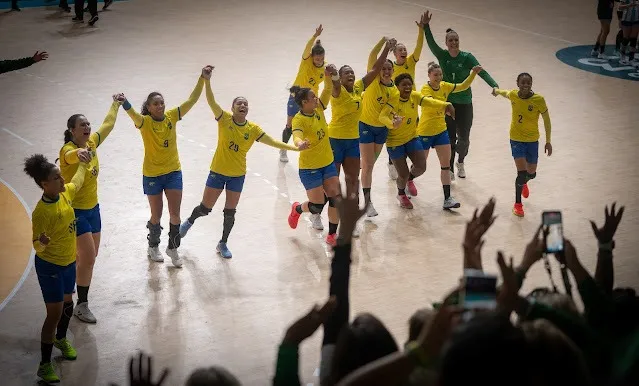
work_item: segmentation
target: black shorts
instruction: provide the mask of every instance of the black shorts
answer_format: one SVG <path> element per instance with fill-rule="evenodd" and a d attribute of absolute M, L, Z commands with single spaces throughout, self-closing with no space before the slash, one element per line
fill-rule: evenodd
<path fill-rule="evenodd" d="M 613 18 L 614 4 L 612 1 L 608 0 L 599 0 L 597 10 L 597 15 L 599 20 L 612 20 Z"/>

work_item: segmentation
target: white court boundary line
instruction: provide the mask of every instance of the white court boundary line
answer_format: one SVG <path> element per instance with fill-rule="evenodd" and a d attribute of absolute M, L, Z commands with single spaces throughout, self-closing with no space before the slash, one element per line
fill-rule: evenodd
<path fill-rule="evenodd" d="M 0 305 L 0 313 L 6 305 L 10 302 L 20 288 L 21 288 L 25 281 L 34 264 L 35 252 L 32 247 L 28 263 L 21 277 L 10 293 Z M 31 219 L 31 212 L 29 207 L 23 197 L 9 184 L 5 180 L 0 177 L 0 182 L 8 188 L 18 199 L 20 201 L 27 212 L 29 219 Z"/>
<path fill-rule="evenodd" d="M 539 33 L 515 27 L 500 23 L 474 17 L 428 6 L 426 5 L 403 0 L 394 0 L 395 2 L 427 9 L 430 10 L 435 10 L 439 12 L 445 13 L 467 19 L 491 25 L 524 33 L 548 39 L 554 40 L 573 45 L 578 45 L 579 43 L 574 42 L 552 36 Z"/>
<path fill-rule="evenodd" d="M 2 128 L 2 130 L 16 138 L 22 141 L 28 145 L 33 146 L 33 144 L 27 140 L 15 133 L 6 128 Z"/>

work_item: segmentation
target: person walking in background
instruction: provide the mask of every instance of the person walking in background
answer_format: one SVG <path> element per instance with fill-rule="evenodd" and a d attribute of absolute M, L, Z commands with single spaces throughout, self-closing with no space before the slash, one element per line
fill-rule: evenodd
<path fill-rule="evenodd" d="M 91 17 L 88 22 L 89 26 L 92 26 L 99 20 L 97 6 L 97 0 L 88 0 L 88 4 L 87 8 L 90 13 Z M 85 9 L 84 5 L 85 1 L 83 0 L 75 0 L 75 12 L 76 16 L 72 20 L 78 23 L 83 23 L 84 21 L 83 16 Z"/>
<path fill-rule="evenodd" d="M 49 54 L 45 51 L 41 52 L 37 51 L 32 57 L 28 57 L 20 59 L 8 60 L 4 60 L 0 61 L 0 74 L 2 73 L 19 70 L 30 66 L 35 63 L 48 59 Z"/>

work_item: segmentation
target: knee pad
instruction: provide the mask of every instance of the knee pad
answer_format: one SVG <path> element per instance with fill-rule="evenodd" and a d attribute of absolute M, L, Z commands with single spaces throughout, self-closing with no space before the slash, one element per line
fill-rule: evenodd
<path fill-rule="evenodd" d="M 212 208 L 208 208 L 206 207 L 202 204 L 201 204 L 195 208 L 194 212 L 196 212 L 197 217 L 207 216 L 212 210 Z"/>
<path fill-rule="evenodd" d="M 309 202 L 308 206 L 309 208 L 309 212 L 312 214 L 320 214 L 322 211 L 325 204 L 324 203 L 320 204 L 314 203 Z"/>
<path fill-rule="evenodd" d="M 147 235 L 147 239 L 150 247 L 156 247 L 159 245 L 160 241 L 161 232 L 163 228 L 158 224 L 152 224 L 149 222 L 151 221 L 147 222 L 147 227 L 149 230 L 149 234 Z"/>
<path fill-rule="evenodd" d="M 223 211 L 223 215 L 225 218 L 230 217 L 234 218 L 236 213 L 236 209 L 229 209 L 225 208 Z"/>
<path fill-rule="evenodd" d="M 179 234 L 179 230 L 180 226 L 179 224 L 170 224 L 169 237 L 169 249 L 175 249 L 179 247 L 180 246 L 181 238 Z"/>
<path fill-rule="evenodd" d="M 441 170 L 446 171 L 450 171 L 450 167 L 441 167 Z"/>
<path fill-rule="evenodd" d="M 524 186 L 522 185 L 526 184 L 526 178 L 528 173 L 525 171 L 518 171 L 516 180 L 516 184 L 519 186 Z"/>
<path fill-rule="evenodd" d="M 534 173 L 528 173 L 527 175 L 527 179 L 530 180 L 534 179 L 535 178 L 537 173 L 536 172 Z"/>

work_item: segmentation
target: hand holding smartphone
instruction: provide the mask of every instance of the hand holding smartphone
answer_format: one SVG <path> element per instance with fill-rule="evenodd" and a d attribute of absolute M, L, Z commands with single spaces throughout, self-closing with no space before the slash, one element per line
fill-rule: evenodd
<path fill-rule="evenodd" d="M 544 228 L 545 242 L 545 252 L 551 254 L 561 254 L 564 250 L 564 245 L 563 226 L 562 215 L 560 211 L 544 211 L 542 214 L 542 223 Z"/>
<path fill-rule="evenodd" d="M 496 301 L 497 293 L 496 288 L 497 280 L 497 276 L 486 273 L 480 270 L 470 269 L 465 269 L 462 281 L 462 289 L 460 292 L 460 304 L 467 310 L 492 310 L 496 308 Z"/>

